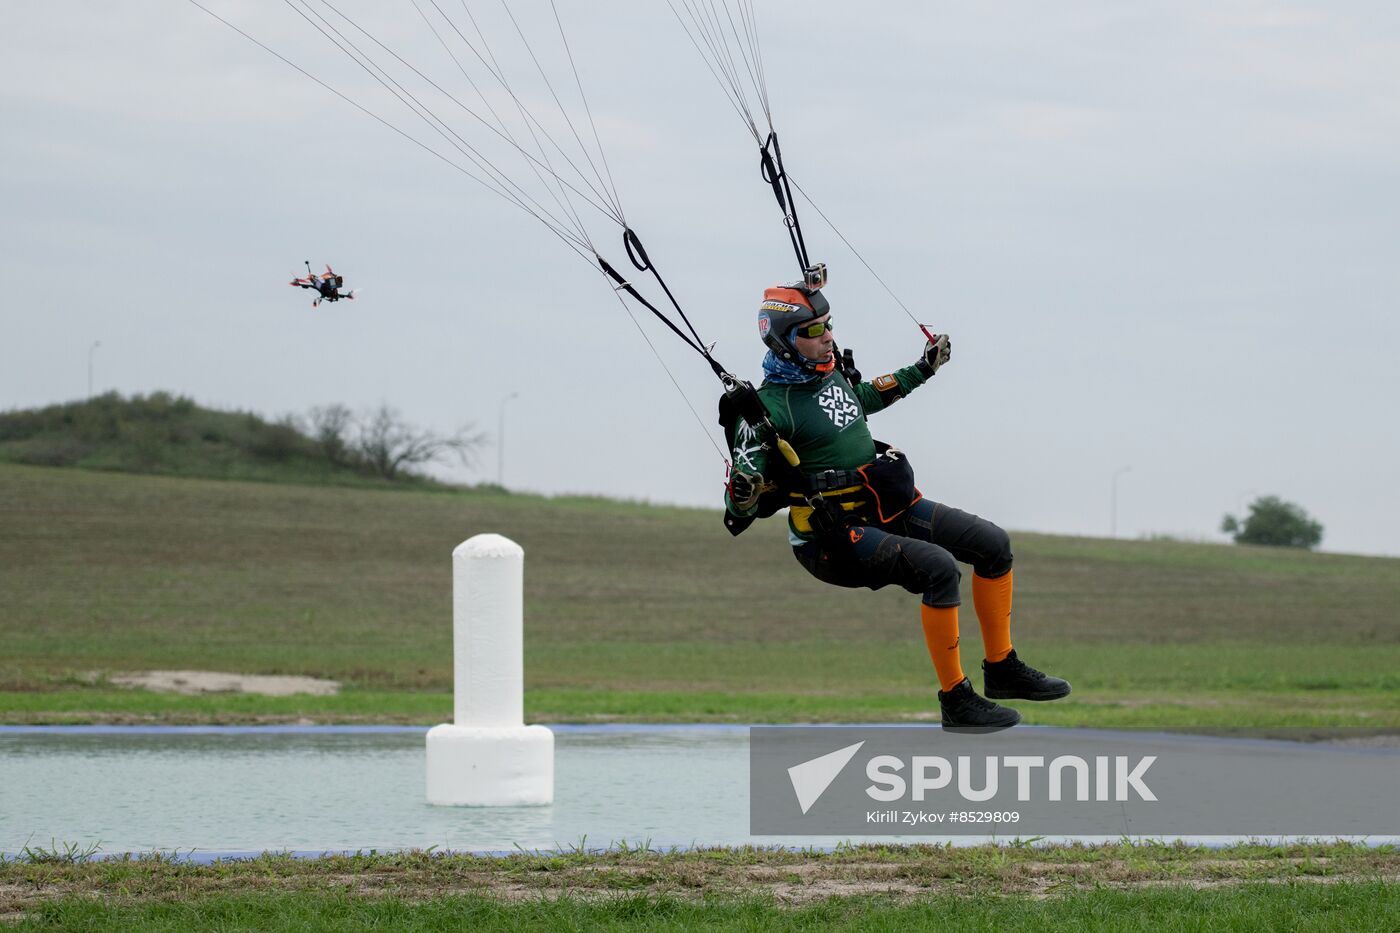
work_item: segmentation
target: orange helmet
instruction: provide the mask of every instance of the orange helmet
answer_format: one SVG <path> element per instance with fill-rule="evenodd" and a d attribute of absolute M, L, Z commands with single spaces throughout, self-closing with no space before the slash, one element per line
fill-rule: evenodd
<path fill-rule="evenodd" d="M 758 313 L 759 334 L 764 343 L 779 358 L 815 372 L 829 372 L 834 365 L 830 361 L 816 362 L 807 359 L 798 352 L 791 338 L 794 328 L 828 314 L 830 310 L 829 304 L 819 289 L 800 283 L 765 288 L 764 297 Z"/>

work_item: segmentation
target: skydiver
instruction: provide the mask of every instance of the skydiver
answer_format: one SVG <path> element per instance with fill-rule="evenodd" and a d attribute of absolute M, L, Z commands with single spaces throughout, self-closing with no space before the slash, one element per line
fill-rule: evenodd
<path fill-rule="evenodd" d="M 788 506 L 789 540 L 796 558 L 816 579 L 838 586 L 877 589 L 893 583 L 921 596 L 921 625 L 940 686 L 938 696 L 944 728 L 997 729 L 1018 724 L 1021 714 L 990 699 L 1054 700 L 1070 694 L 1070 684 L 1028 666 L 1018 658 L 1010 636 L 1013 576 L 1009 535 L 990 521 L 922 496 L 914 487 L 913 472 L 902 452 L 873 441 L 866 420 L 928 381 L 951 357 L 951 341 L 944 334 L 929 342 L 913 365 L 853 386 L 838 366 L 829 305 L 819 289 L 798 283 L 767 289 L 758 315 L 759 333 L 769 350 L 763 361 L 765 378 L 757 393 L 778 436 L 791 445 L 801 462 L 795 469 L 767 445 L 757 431 L 740 418 L 732 424 L 733 467 L 724 500 L 730 517 L 760 515 L 760 499 Z M 972 597 L 984 644 L 984 696 L 978 694 L 961 666 L 958 611 L 960 562 L 973 566 Z"/>

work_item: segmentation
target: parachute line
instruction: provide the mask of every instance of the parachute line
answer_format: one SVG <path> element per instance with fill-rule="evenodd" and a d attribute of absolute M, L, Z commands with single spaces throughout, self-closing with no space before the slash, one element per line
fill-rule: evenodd
<path fill-rule="evenodd" d="M 752 0 L 734 0 L 732 8 L 728 0 L 666 0 L 687 36 L 764 153 L 765 179 L 777 194 L 791 241 L 805 272 L 807 264 L 806 246 L 797 217 L 796 207 L 789 188 L 794 188 L 908 317 L 922 328 L 920 323 L 907 306 L 805 190 L 792 179 L 783 165 L 770 105 L 759 30 Z M 746 87 L 736 63 L 741 61 L 768 125 L 767 142 L 754 119 Z M 773 176 L 768 178 L 771 157 Z M 723 6 L 723 22 L 718 11 Z"/>
<path fill-rule="evenodd" d="M 841 232 L 830 219 L 795 180 L 791 180 L 792 185 L 803 197 L 806 202 L 814 209 L 827 225 L 895 302 L 916 325 L 923 326 L 909 309 L 848 239 Z"/>
<path fill-rule="evenodd" d="M 464 147 L 471 152 L 474 160 L 479 159 L 493 173 L 499 176 L 503 183 L 516 190 L 520 196 L 530 201 L 539 210 L 544 211 L 545 209 L 499 169 L 477 149 L 469 143 L 417 97 L 391 76 L 361 49 L 312 10 L 311 12 L 342 39 L 345 46 L 326 36 L 329 40 L 364 68 L 369 73 L 386 86 L 386 89 L 398 96 L 393 89 L 397 88 L 430 117 L 430 125 L 435 124 L 442 127 L 440 135 L 445 131 L 461 144 L 458 148 Z M 488 121 L 465 104 L 395 52 L 334 6 L 327 0 L 318 0 L 321 4 L 329 9 L 351 26 L 440 93 L 470 116 L 508 144 L 533 164 L 541 164 L 532 155 L 518 145 L 512 138 L 493 127 Z M 546 165 L 541 165 L 548 171 L 562 184 L 590 203 L 595 209 L 619 223 L 619 219 L 610 212 L 607 207 L 580 191 Z M 351 49 L 370 64 L 365 65 L 351 53 Z M 293 0 L 283 0 L 288 5 L 300 12 Z M 310 0 L 299 0 L 310 11 Z M 404 100 L 405 105 L 413 109 L 413 105 Z M 392 83 L 393 88 L 385 84 L 386 80 Z M 325 30 L 316 27 L 325 35 Z M 556 217 L 555 223 L 561 223 Z M 601 200 L 607 200 L 600 195 Z M 380 79 L 379 74 L 385 76 Z M 307 18 L 304 13 L 302 18 Z"/>
<path fill-rule="evenodd" d="M 576 162 L 511 87 L 506 72 L 466 0 L 460 2 L 477 40 L 473 42 L 437 0 L 429 0 L 436 14 L 510 98 L 536 153 L 532 153 L 505 117 L 509 107 L 498 109 L 452 46 L 448 36 L 418 0 L 410 0 L 418 16 L 488 113 L 486 117 L 425 73 L 328 0 L 282 0 L 286 6 L 443 142 L 428 141 L 365 105 L 196 0 L 188 0 L 196 8 L 358 110 L 535 219 L 583 261 L 616 283 L 614 294 L 660 364 L 709 442 L 725 462 L 729 461 L 622 295 L 622 291 L 655 315 L 689 347 L 702 356 L 720 379 L 731 378 L 715 359 L 628 224 L 594 116 L 555 1 L 548 3 L 588 124 L 592 148 L 574 121 L 507 0 L 500 5 L 554 102 L 583 159 Z M 611 266 L 598 250 L 573 199 L 579 198 L 623 229 L 625 250 L 637 270 L 650 273 L 684 324 L 684 330 Z M 554 207 L 549 209 L 440 115 L 429 92 L 413 84 L 409 72 L 521 156 Z M 724 47 L 720 15 L 710 3 L 705 41 L 717 50 Z M 741 57 L 743 70 L 752 80 L 762 80 L 755 47 Z M 721 66 L 731 85 L 737 87 L 742 67 L 730 54 Z M 563 175 L 550 154 L 551 148 L 576 176 L 578 184 Z M 757 132 L 751 111 L 740 95 L 741 116 Z"/>
<path fill-rule="evenodd" d="M 410 92 L 318 13 L 309 7 L 309 0 L 301 0 L 307 9 L 303 10 L 290 0 L 284 2 L 416 115 L 449 144 L 489 176 L 502 189 L 500 193 L 530 213 L 549 218 L 547 222 L 562 235 L 577 236 L 566 230 L 563 223 L 540 204 Z M 580 246 L 589 246 L 585 238 L 578 238 Z M 327 31 L 334 32 L 342 41 L 333 39 Z M 527 208 L 525 201 L 534 206 Z M 322 0 L 327 7 L 334 8 Z"/>
<path fill-rule="evenodd" d="M 195 0 L 187 0 L 194 6 L 345 102 L 406 140 L 479 184 L 487 190 L 524 210 L 539 221 L 576 251 L 580 248 L 564 236 L 551 223 L 505 192 L 501 191 L 493 184 L 370 109 L 297 64 L 248 33 Z M 582 257 L 587 261 L 587 254 Z"/>
<path fill-rule="evenodd" d="M 509 93 L 533 142 L 551 177 L 553 184 L 546 180 L 535 160 L 527 160 L 527 165 L 561 211 L 569 215 L 579 235 L 593 247 L 586 228 L 564 189 L 528 112 L 506 83 L 499 71 L 486 64 L 485 60 L 435 0 L 430 0 L 439 14 Z M 472 88 L 495 119 L 501 130 L 518 149 L 519 144 L 503 118 L 496 110 L 419 6 L 417 0 L 410 0 L 429 28 Z M 574 171 L 583 178 L 582 174 L 552 138 L 547 137 Z"/>
<path fill-rule="evenodd" d="M 631 309 L 615 288 L 614 290 L 617 300 L 652 353 L 690 412 L 697 425 L 724 462 L 728 465 L 729 459 L 726 453 L 716 442 L 710 429 L 704 422 L 652 341 Z"/>
<path fill-rule="evenodd" d="M 591 108 L 588 102 L 569 43 L 560 18 L 555 0 L 550 0 L 551 9 L 574 76 L 576 85 L 590 123 L 595 145 L 607 176 L 610 189 L 613 193 L 619 216 L 623 221 L 624 226 L 627 225 L 615 183 L 603 149 Z"/>

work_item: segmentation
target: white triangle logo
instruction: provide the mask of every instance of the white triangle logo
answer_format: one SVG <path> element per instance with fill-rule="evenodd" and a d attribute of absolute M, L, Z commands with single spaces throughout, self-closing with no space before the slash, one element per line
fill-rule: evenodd
<path fill-rule="evenodd" d="M 803 814 L 807 813 L 865 742 L 862 741 L 789 768 L 788 773 Z"/>

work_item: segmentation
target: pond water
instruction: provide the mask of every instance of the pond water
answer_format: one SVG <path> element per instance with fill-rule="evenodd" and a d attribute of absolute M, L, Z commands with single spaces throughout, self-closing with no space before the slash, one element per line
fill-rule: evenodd
<path fill-rule="evenodd" d="M 654 847 L 749 844 L 832 847 L 842 838 L 752 836 L 749 832 L 749 730 L 742 726 L 556 726 L 555 804 L 543 807 L 459 808 L 429 806 L 425 801 L 424 727 L 8 727 L 0 728 L 0 853 L 13 855 L 26 848 L 97 847 L 101 853 L 172 851 L 201 858 L 275 850 L 303 853 L 422 848 L 491 852 L 650 843 Z M 969 845 L 992 837 L 962 836 L 952 841 Z"/>
<path fill-rule="evenodd" d="M 192 849 L 206 852 L 387 850 L 432 847 L 471 851 L 600 847 L 619 842 L 682 845 L 738 841 L 747 837 L 748 742 L 746 729 L 556 729 L 556 803 L 546 807 L 456 808 L 429 806 L 425 801 L 424 728 L 300 728 L 9 730 L 0 734 L 0 852 L 14 853 L 26 846 L 99 845 L 102 852 Z"/>

